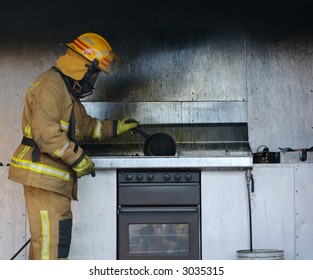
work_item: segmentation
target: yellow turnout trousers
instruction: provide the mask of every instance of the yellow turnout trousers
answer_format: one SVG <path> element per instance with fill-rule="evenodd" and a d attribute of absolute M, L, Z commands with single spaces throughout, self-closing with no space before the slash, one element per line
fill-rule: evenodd
<path fill-rule="evenodd" d="M 24 192 L 30 227 L 31 239 L 29 255 L 29 259 L 36 260 L 49 260 L 64 259 L 68 258 L 71 240 L 72 224 L 71 199 L 68 197 L 58 193 L 34 187 L 24 185 Z"/>

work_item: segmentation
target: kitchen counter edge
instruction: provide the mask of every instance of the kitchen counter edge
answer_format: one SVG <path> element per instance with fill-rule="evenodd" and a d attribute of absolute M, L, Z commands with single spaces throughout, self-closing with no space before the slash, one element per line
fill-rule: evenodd
<path fill-rule="evenodd" d="M 245 169 L 252 168 L 253 164 L 253 160 L 252 157 L 176 157 L 134 156 L 122 156 L 116 157 L 104 156 L 91 157 L 91 159 L 94 163 L 96 169 L 107 169 L 130 168 L 195 168 L 204 170 L 207 169 Z"/>

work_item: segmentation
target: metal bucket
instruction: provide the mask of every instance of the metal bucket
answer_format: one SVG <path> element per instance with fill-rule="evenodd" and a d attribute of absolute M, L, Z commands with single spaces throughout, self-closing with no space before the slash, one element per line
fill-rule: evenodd
<path fill-rule="evenodd" d="M 253 249 L 252 251 L 248 250 L 238 250 L 237 253 L 237 259 L 240 260 L 283 260 L 284 258 L 284 250 L 268 249 Z"/>

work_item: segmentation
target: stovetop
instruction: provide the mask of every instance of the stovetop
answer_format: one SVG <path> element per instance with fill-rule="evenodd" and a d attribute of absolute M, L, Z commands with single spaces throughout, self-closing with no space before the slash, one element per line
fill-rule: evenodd
<path fill-rule="evenodd" d="M 211 167 L 244 167 L 252 165 L 253 155 L 248 140 L 248 128 L 247 123 L 221 123 L 217 124 L 186 124 L 174 125 L 170 124 L 166 125 L 141 125 L 144 130 L 150 135 L 161 132 L 171 135 L 177 144 L 177 152 L 175 156 L 167 157 L 144 157 L 143 150 L 145 139 L 140 135 L 132 135 L 129 133 L 125 133 L 114 139 L 107 139 L 102 143 L 82 143 L 81 146 L 89 156 L 93 157 L 99 166 L 106 167 L 112 166 L 116 167 L 120 166 L 143 167 L 146 165 L 159 167 L 176 166 L 184 167 L 189 165 L 196 167 L 208 166 Z"/>

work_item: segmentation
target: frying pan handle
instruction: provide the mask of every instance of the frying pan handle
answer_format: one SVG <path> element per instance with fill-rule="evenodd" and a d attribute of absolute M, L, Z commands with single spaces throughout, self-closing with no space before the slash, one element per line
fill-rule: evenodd
<path fill-rule="evenodd" d="M 151 136 L 149 135 L 139 126 L 136 127 L 131 130 L 140 134 L 145 138 L 147 139 Z"/>

